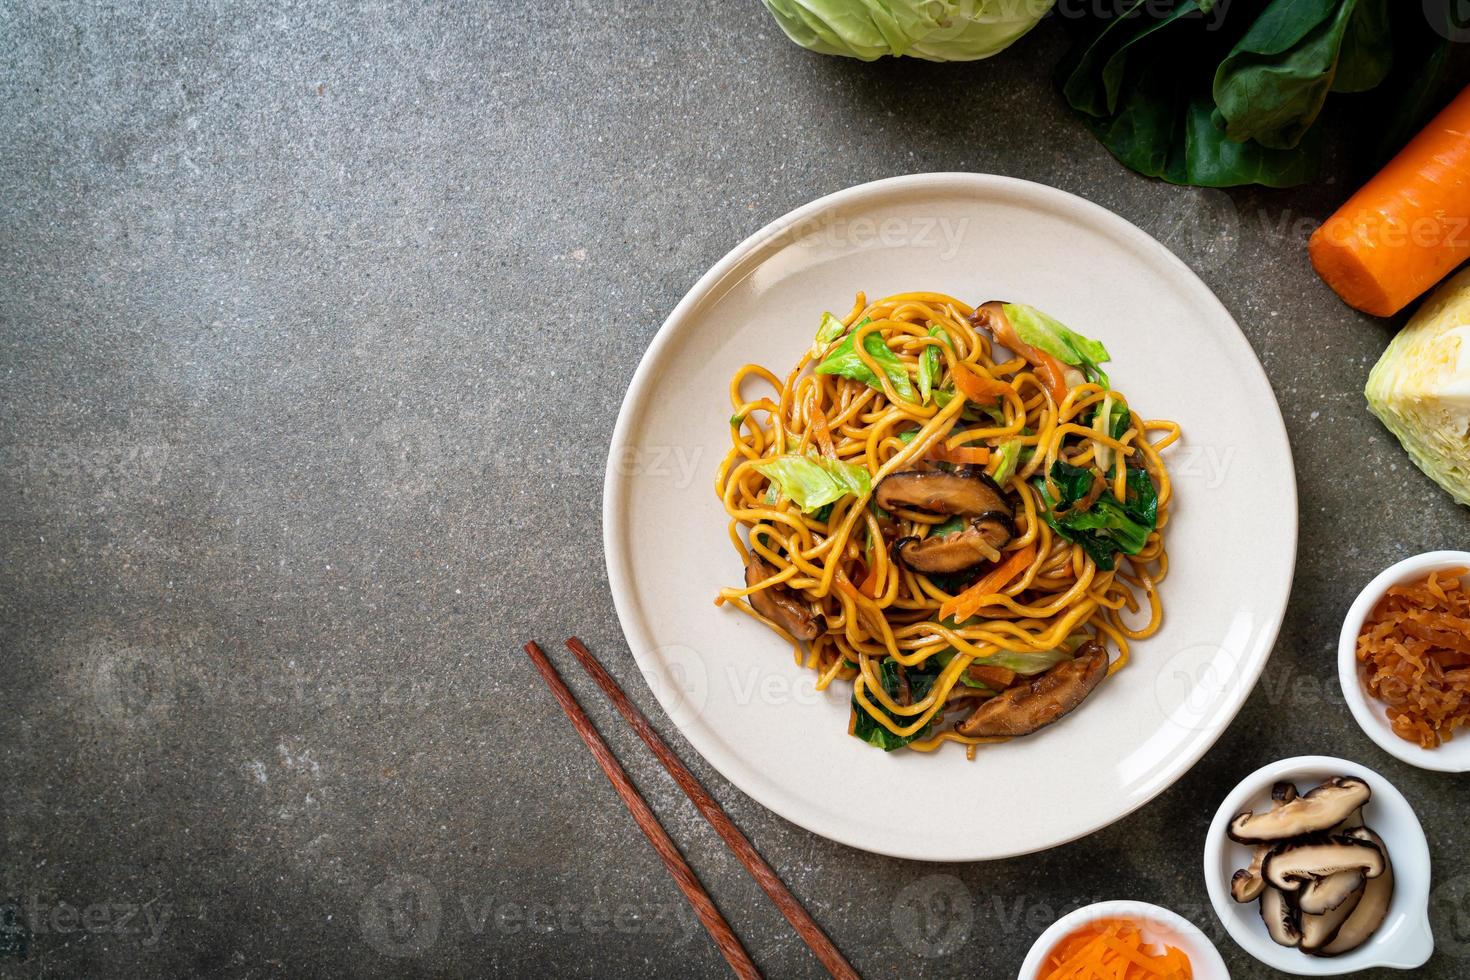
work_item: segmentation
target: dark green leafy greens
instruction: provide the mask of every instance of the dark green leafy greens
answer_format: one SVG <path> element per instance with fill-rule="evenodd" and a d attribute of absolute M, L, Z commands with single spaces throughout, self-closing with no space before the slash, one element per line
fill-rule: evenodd
<path fill-rule="evenodd" d="M 1359 92 L 1378 86 L 1387 74 L 1393 55 L 1387 21 L 1386 0 L 1273 0 L 1252 24 L 1215 71 L 1213 92 L 1218 114 L 1214 121 L 1223 127 L 1228 138 L 1239 143 L 1251 138 L 1264 147 L 1294 149 L 1316 120 L 1330 91 Z"/>
<path fill-rule="evenodd" d="M 1119 501 L 1110 490 L 1104 490 L 1090 507 L 1078 509 L 1074 506 L 1089 495 L 1095 475 L 1091 470 L 1074 466 L 1059 460 L 1053 464 L 1050 475 L 1059 495 L 1054 499 L 1042 477 L 1037 477 L 1033 483 L 1046 507 L 1041 514 L 1043 520 L 1060 536 L 1081 546 L 1101 570 L 1112 570 L 1116 553 L 1136 554 L 1143 548 L 1149 534 L 1157 526 L 1157 491 L 1145 470 L 1128 469 L 1125 479 L 1126 501 Z"/>
<path fill-rule="evenodd" d="M 899 701 L 903 684 L 899 669 L 907 680 L 912 701 L 921 700 L 929 694 L 940 672 L 939 664 L 931 657 L 922 664 L 914 667 L 903 668 L 893 659 L 885 658 L 876 668 L 885 691 L 894 702 Z M 932 723 L 925 725 L 909 737 L 895 735 L 873 718 L 858 702 L 855 691 L 851 705 L 856 718 L 852 735 L 888 752 L 900 748 L 917 739 L 927 737 L 932 731 Z M 913 723 L 915 716 L 896 716 L 886 710 L 872 694 L 866 698 L 878 710 L 893 720 L 897 726 L 904 727 Z"/>
<path fill-rule="evenodd" d="M 1130 0 L 1116 16 L 1105 16 L 1106 4 L 1083 22 L 1081 33 L 1058 78 L 1062 93 L 1075 110 L 1087 117 L 1097 137 L 1118 160 L 1136 171 L 1177 183 L 1218 187 L 1252 184 L 1281 187 L 1304 183 L 1316 176 L 1325 141 L 1320 116 L 1330 94 L 1372 92 L 1384 96 L 1373 109 L 1374 129 L 1394 128 L 1404 114 L 1421 123 L 1427 117 L 1422 92 L 1436 90 L 1443 59 L 1432 65 L 1429 82 L 1399 70 L 1400 64 L 1422 65 L 1441 49 L 1419 3 L 1394 5 L 1383 0 Z M 1395 136 L 1400 146 L 1413 129 Z"/>
<path fill-rule="evenodd" d="M 932 537 L 940 537 L 962 531 L 966 528 L 968 522 L 964 517 L 956 515 L 950 517 L 944 521 L 933 526 L 928 533 Z"/>

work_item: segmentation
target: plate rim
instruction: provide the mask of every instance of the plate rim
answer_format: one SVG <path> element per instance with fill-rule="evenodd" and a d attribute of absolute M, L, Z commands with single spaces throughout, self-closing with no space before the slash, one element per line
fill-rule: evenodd
<path fill-rule="evenodd" d="M 937 863 L 976 862 L 1007 859 L 1058 848 L 1118 823 L 1158 797 L 1190 772 L 1233 723 L 1273 654 L 1294 587 L 1299 545 L 1300 504 L 1294 456 L 1281 407 L 1258 354 L 1232 313 L 1193 269 L 1154 237 L 1124 217 L 1091 200 L 1050 185 L 1003 175 L 977 172 L 943 171 L 893 176 L 853 185 L 824 195 L 779 216 L 740 241 L 698 278 L 662 322 L 640 359 L 621 402 L 608 449 L 603 488 L 602 523 L 604 562 L 618 623 L 642 677 L 667 715 L 674 711 L 663 685 L 650 679 L 651 668 L 637 650 L 657 646 L 640 627 L 632 609 L 632 589 L 622 567 L 631 563 L 621 544 L 615 516 L 625 510 L 625 488 L 633 482 L 618 464 L 627 449 L 633 416 L 640 415 L 655 370 L 691 309 L 708 298 L 733 269 L 767 243 L 780 240 L 781 234 L 824 211 L 870 198 L 920 189 L 991 192 L 1022 197 L 1054 197 L 1054 202 L 1074 210 L 1157 254 L 1163 273 L 1178 277 L 1198 291 L 1224 317 L 1252 357 L 1245 371 L 1265 389 L 1289 464 L 1284 475 L 1290 491 L 1290 560 L 1283 593 L 1264 621 L 1270 623 L 1260 633 L 1266 652 L 1229 704 L 1219 726 L 1182 756 L 1188 759 L 1181 769 L 1113 816 L 1047 843 L 1002 851 L 934 854 L 894 841 L 898 846 L 882 847 L 816 826 L 802 814 L 791 812 L 784 796 L 774 801 L 707 752 L 684 725 L 673 722 L 683 739 L 723 778 L 768 811 L 813 834 L 857 850 L 900 859 Z"/>

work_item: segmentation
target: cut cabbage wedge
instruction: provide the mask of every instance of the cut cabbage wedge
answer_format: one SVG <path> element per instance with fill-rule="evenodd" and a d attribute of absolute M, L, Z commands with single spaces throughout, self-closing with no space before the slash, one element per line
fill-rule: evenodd
<path fill-rule="evenodd" d="M 1397 437 L 1415 464 L 1462 504 L 1470 505 L 1470 267 L 1449 279 L 1430 297 L 1391 343 L 1369 375 L 1365 393 L 1370 409 Z"/>

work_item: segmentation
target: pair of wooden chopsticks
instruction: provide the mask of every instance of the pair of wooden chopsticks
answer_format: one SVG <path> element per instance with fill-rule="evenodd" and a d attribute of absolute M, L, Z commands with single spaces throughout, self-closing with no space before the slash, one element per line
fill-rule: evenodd
<path fill-rule="evenodd" d="M 720 806 L 667 745 L 596 658 L 577 638 L 565 642 L 584 668 L 712 826 L 833 977 L 857 980 L 859 976 Z M 533 640 L 524 649 L 567 716 L 657 852 L 737 977 L 758 978 L 762 975 L 694 873 L 541 648 Z"/>

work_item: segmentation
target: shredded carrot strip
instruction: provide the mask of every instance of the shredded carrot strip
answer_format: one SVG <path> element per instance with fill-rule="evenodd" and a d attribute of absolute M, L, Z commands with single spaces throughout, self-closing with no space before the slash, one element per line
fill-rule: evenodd
<path fill-rule="evenodd" d="M 994 403 L 1016 389 L 1010 384 L 979 373 L 965 363 L 956 364 L 952 373 L 957 390 L 969 400 L 978 403 Z"/>
<path fill-rule="evenodd" d="M 875 563 L 869 569 L 864 579 L 858 587 L 861 594 L 871 599 L 877 598 L 877 589 L 879 573 L 878 565 Z"/>
<path fill-rule="evenodd" d="M 1053 356 L 1036 348 L 1031 348 L 1025 356 L 1037 367 L 1039 375 L 1056 404 L 1061 405 L 1069 392 L 1064 365 Z"/>
<path fill-rule="evenodd" d="M 822 453 L 829 458 L 838 458 L 827 418 L 817 399 L 813 398 L 810 405 L 812 428 Z"/>
<path fill-rule="evenodd" d="M 1011 685 L 1015 681 L 1016 673 L 1010 669 L 981 664 L 972 664 L 966 668 L 969 676 L 997 690 L 1003 690 Z"/>
<path fill-rule="evenodd" d="M 1188 957 L 1176 947 L 1164 945 L 1162 953 L 1152 953 L 1152 947 L 1146 949 L 1141 932 L 1131 921 L 1108 920 L 1086 926 L 1067 936 L 1048 955 L 1036 980 L 1192 980 L 1192 970 Z"/>
<path fill-rule="evenodd" d="M 932 447 L 928 454 L 928 458 L 941 461 L 959 464 L 966 464 L 985 465 L 990 461 L 990 449 L 982 447 L 963 447 L 946 448 L 941 441 Z"/>
<path fill-rule="evenodd" d="M 939 613 L 940 618 L 966 619 L 984 604 L 985 598 L 999 593 L 1001 589 L 1031 564 L 1036 555 L 1035 541 L 1016 551 L 978 582 L 965 591 L 942 604 Z"/>

